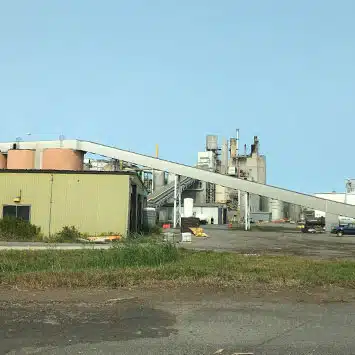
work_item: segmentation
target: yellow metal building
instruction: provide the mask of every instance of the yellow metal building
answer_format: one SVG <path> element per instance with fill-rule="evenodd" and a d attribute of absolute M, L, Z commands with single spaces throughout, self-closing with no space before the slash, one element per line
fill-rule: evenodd
<path fill-rule="evenodd" d="M 88 233 L 92 235 L 109 232 L 119 233 L 124 236 L 129 232 L 139 231 L 143 225 L 143 209 L 146 203 L 146 191 L 142 182 L 136 174 L 128 172 L 58 171 L 30 170 L 0 170 L 0 199 L 1 217 L 8 215 L 23 218 L 40 227 L 43 234 L 47 236 L 56 233 L 65 226 L 74 226 L 81 232 Z"/>

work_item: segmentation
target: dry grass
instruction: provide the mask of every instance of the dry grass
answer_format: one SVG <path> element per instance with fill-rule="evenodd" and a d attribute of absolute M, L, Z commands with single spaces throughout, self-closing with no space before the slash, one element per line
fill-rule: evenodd
<path fill-rule="evenodd" d="M 168 285 L 201 285 L 221 287 L 225 286 L 240 287 L 263 287 L 275 289 L 289 287 L 304 288 L 318 286 L 337 286 L 351 288 L 355 288 L 355 262 L 347 261 L 318 261 L 297 257 L 247 256 L 229 253 L 197 252 L 178 250 L 173 246 L 160 244 L 144 245 L 135 244 L 110 250 L 40 251 L 22 251 L 0 252 L 0 286 L 22 286 L 35 288 L 58 287 L 118 287 L 122 286 L 159 284 Z"/>

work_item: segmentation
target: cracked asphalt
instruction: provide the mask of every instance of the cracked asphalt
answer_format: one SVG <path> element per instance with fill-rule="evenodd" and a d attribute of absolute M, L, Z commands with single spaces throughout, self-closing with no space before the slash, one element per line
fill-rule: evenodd
<path fill-rule="evenodd" d="M 316 355 L 355 354 L 355 291 L 337 288 L 316 290 L 306 293 L 293 290 L 276 292 L 272 290 L 227 290 L 187 287 L 168 290 L 139 288 L 111 290 L 48 290 L 44 291 L 18 290 L 3 290 L 0 294 L 0 354 L 178 354 L 211 354 L 234 355 L 238 354 L 305 355 Z M 192 244 L 184 244 L 187 248 L 279 255 L 299 255 L 322 259 L 344 258 L 353 259 L 355 252 L 355 237 L 337 238 L 326 234 L 318 235 L 300 234 L 293 231 L 253 231 L 249 232 L 228 230 L 215 226 L 205 228 L 210 237 L 206 239 L 193 238 Z"/>
<path fill-rule="evenodd" d="M 324 290 L 322 295 L 306 297 L 292 293 L 281 294 L 268 292 L 262 295 L 243 294 L 232 290 L 227 291 L 203 289 L 180 289 L 169 290 L 79 290 L 75 291 L 63 290 L 43 291 L 13 290 L 2 294 L 0 300 L 1 310 L 0 353 L 5 354 L 170 354 L 216 354 L 229 355 L 241 353 L 255 354 L 295 354 L 300 355 L 355 354 L 355 318 L 353 301 L 339 302 L 327 298 L 328 293 Z"/>

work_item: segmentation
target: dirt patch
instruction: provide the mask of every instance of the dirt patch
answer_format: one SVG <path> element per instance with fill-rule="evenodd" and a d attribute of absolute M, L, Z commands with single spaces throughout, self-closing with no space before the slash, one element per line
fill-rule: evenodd
<path fill-rule="evenodd" d="M 53 292 L 45 293 L 40 293 L 35 296 L 36 300 L 29 300 L 28 293 L 26 299 L 16 299 L 13 294 L 7 302 L 4 296 L 0 306 L 0 321 L 2 325 L 0 333 L 0 353 L 6 353 L 17 348 L 46 347 L 52 347 L 71 345 L 84 342 L 89 343 L 95 343 L 103 341 L 114 341 L 147 338 L 166 337 L 174 332 L 175 316 L 168 312 L 152 307 L 143 300 L 136 297 L 117 297 L 117 292 L 115 298 L 106 298 L 105 292 L 100 296 L 105 298 L 103 302 L 93 302 L 92 293 L 87 290 L 81 290 L 81 299 L 78 294 L 68 295 L 68 291 L 56 290 L 56 300 L 61 294 L 66 293 L 65 301 L 50 300 L 53 296 Z"/>

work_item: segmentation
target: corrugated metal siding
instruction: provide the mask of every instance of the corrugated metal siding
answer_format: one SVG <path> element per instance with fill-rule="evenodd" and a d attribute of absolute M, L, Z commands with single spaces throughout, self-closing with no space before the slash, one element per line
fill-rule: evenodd
<path fill-rule="evenodd" d="M 267 212 L 251 212 L 250 216 L 252 220 L 256 222 L 261 221 L 267 221 L 267 222 L 271 221 L 271 213 Z"/>
<path fill-rule="evenodd" d="M 2 218 L 3 204 L 9 204 L 14 205 L 14 199 L 21 194 L 21 201 L 18 205 L 31 205 L 31 222 L 41 227 L 42 232 L 48 231 L 50 191 L 50 174 L 44 174 L 7 173 L 0 173 L 0 214 Z"/>
<path fill-rule="evenodd" d="M 75 225 L 80 231 L 93 233 L 112 232 L 125 233 L 127 226 L 127 216 L 129 192 L 129 176 L 125 175 L 92 175 L 60 174 L 54 174 L 53 185 L 52 226 L 52 231 L 56 231 L 64 225 Z"/>
<path fill-rule="evenodd" d="M 126 175 L 63 174 L 53 174 L 53 185 L 51 181 L 52 173 L 0 173 L 0 206 L 2 215 L 2 204 L 14 204 L 13 200 L 22 192 L 21 204 L 31 205 L 31 222 L 41 227 L 42 232 L 47 236 L 49 232 L 50 217 L 50 196 L 52 191 L 51 233 L 57 232 L 64 226 L 74 225 L 82 232 L 87 232 L 92 234 L 106 232 L 113 232 L 126 233 L 128 221 L 129 191 L 129 180 L 130 176 Z"/>

